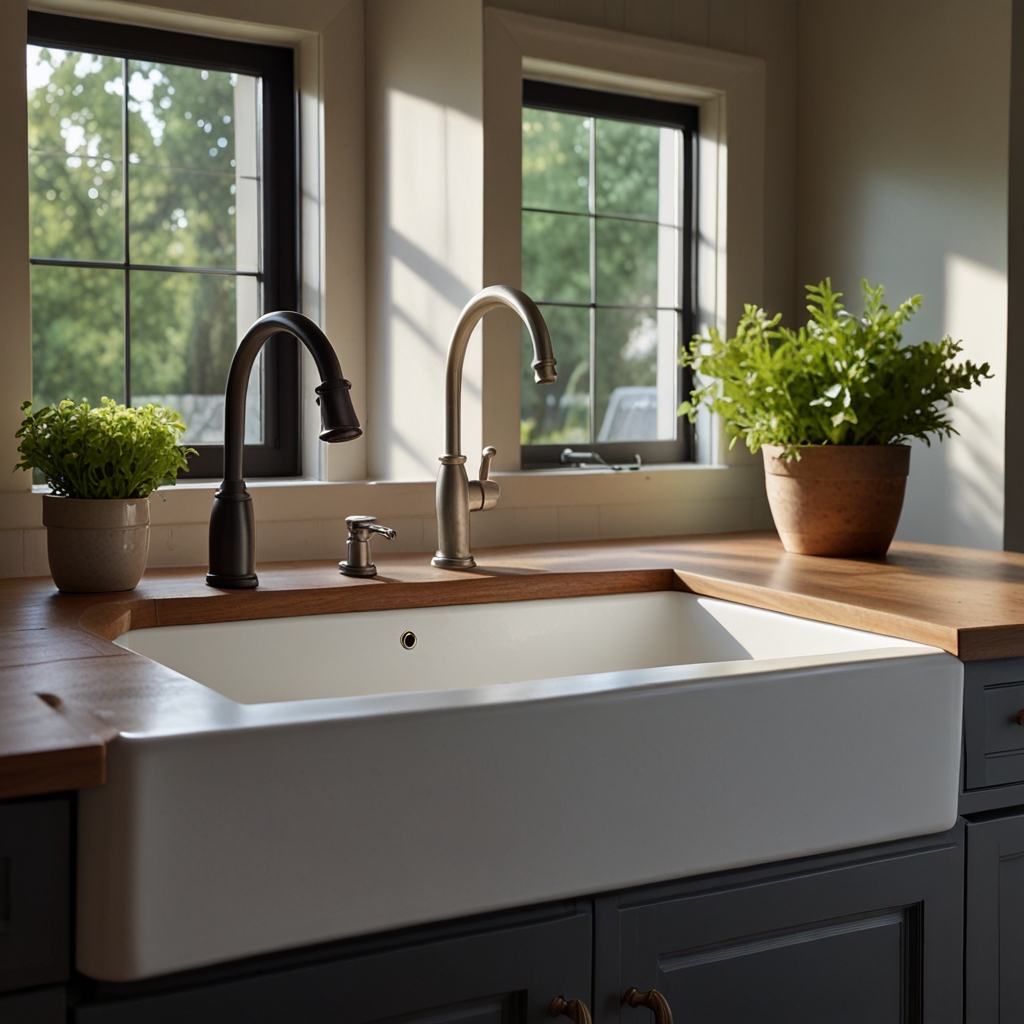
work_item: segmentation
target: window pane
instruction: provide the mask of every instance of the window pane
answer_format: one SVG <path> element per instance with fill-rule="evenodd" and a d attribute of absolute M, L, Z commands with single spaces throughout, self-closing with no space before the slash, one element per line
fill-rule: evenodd
<path fill-rule="evenodd" d="M 129 61 L 129 209 L 131 261 L 137 263 L 257 270 L 256 228 L 258 220 L 257 80 L 251 77 L 160 63 Z"/>
<path fill-rule="evenodd" d="M 140 405 L 152 402 L 179 409 L 188 426 L 186 443 L 223 443 L 223 403 L 227 372 L 241 331 L 246 330 L 255 317 L 256 286 L 252 278 L 167 272 L 139 271 L 131 273 L 131 366 L 132 404 Z M 262 443 L 260 367 L 255 367 L 252 374 L 247 405 L 246 443 Z"/>
<path fill-rule="evenodd" d="M 678 340 L 678 314 L 674 311 L 600 310 L 596 311 L 596 358 L 595 405 L 598 441 L 670 440 L 675 437 L 678 371 L 675 362 Z"/>
<path fill-rule="evenodd" d="M 98 405 L 102 396 L 124 402 L 124 313 L 123 272 L 118 270 L 46 266 L 32 266 L 31 271 L 33 355 L 33 400 L 39 405 L 52 404 L 66 398 Z"/>
<path fill-rule="evenodd" d="M 521 441 L 525 444 L 589 442 L 590 372 L 590 310 L 583 308 L 545 306 L 542 311 L 548 326 L 557 363 L 558 377 L 555 385 L 540 387 L 534 383 L 533 350 L 524 327 L 522 334 Z"/>
<path fill-rule="evenodd" d="M 591 119 L 583 116 L 523 108 L 522 166 L 523 206 L 543 209 L 586 213 L 589 208 L 589 136 Z"/>
<path fill-rule="evenodd" d="M 656 224 L 633 221 L 599 219 L 596 223 L 596 259 L 597 281 L 596 296 L 598 304 L 615 305 L 655 305 L 658 293 L 658 249 L 659 229 Z"/>
<path fill-rule="evenodd" d="M 114 58 L 29 46 L 27 52 L 28 122 L 30 201 L 30 255 L 37 257 L 118 261 L 123 259 L 123 227 L 121 201 L 121 61 Z"/>
<path fill-rule="evenodd" d="M 590 285 L 590 222 L 587 217 L 524 211 L 522 215 L 522 275 L 523 289 L 536 301 L 547 301 L 589 303 L 591 298 Z"/>
<path fill-rule="evenodd" d="M 659 211 L 659 160 L 661 129 L 655 126 L 597 118 L 595 144 L 595 192 L 596 212 L 606 214 L 621 214 L 657 220 Z"/>

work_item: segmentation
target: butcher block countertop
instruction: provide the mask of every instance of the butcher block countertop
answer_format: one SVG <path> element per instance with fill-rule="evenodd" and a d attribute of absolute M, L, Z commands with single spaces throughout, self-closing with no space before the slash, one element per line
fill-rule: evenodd
<path fill-rule="evenodd" d="M 390 555 L 375 551 L 379 575 L 371 581 L 341 577 L 335 561 L 258 564 L 260 588 L 250 591 L 218 591 L 204 586 L 204 567 L 151 570 L 135 591 L 119 594 L 59 595 L 48 577 L 0 580 L 0 798 L 87 788 L 104 782 L 105 744 L 122 731 L 141 728 L 150 716 L 195 699 L 196 685 L 170 670 L 110 642 L 130 628 L 294 615 L 670 589 L 676 589 L 938 646 L 966 661 L 1024 656 L 1024 555 L 896 542 L 884 560 L 829 559 L 787 554 L 773 532 L 497 548 L 477 551 L 478 569 L 458 572 L 432 568 L 427 554 Z"/>

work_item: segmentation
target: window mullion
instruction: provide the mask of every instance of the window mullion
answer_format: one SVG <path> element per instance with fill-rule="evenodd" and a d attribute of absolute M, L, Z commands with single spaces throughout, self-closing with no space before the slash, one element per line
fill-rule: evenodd
<path fill-rule="evenodd" d="M 596 272 L 596 119 L 593 115 L 590 119 L 589 148 L 589 178 L 588 189 L 590 264 L 590 304 L 589 327 L 589 427 L 590 444 L 595 443 L 596 438 Z"/>
<path fill-rule="evenodd" d="M 129 157 L 128 76 L 128 58 L 122 58 L 122 198 L 123 220 L 124 299 L 124 401 L 126 405 L 131 405 L 131 365 L 130 350 L 131 328 L 130 248 L 128 169 Z"/>

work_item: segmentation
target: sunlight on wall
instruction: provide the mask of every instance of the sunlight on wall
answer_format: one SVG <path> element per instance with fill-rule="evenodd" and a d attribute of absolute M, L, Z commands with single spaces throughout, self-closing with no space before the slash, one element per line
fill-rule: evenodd
<path fill-rule="evenodd" d="M 943 329 L 957 340 L 964 340 L 964 357 L 979 363 L 988 361 L 995 376 L 980 387 L 956 397 L 953 415 L 954 425 L 961 435 L 949 448 L 948 463 L 953 479 L 951 502 L 956 513 L 973 535 L 971 543 L 990 548 L 1002 547 L 1003 509 L 1007 281 L 1006 274 L 954 253 L 946 256 L 945 315 Z"/>
<path fill-rule="evenodd" d="M 802 283 L 828 275 L 846 293 L 849 308 L 859 308 L 856 283 L 862 276 L 884 284 L 891 305 L 920 292 L 924 305 L 908 326 L 906 341 L 937 340 L 948 331 L 965 342 L 965 355 L 976 361 L 990 360 L 1001 375 L 1005 366 L 1007 224 L 1011 0 L 989 0 L 975 4 L 928 0 L 801 0 L 799 11 L 800 110 L 799 229 L 798 272 Z M 910 541 L 1002 548 L 1004 375 L 959 399 L 954 421 L 961 435 L 930 447 L 914 442 L 905 507 L 896 537 Z M 817 144 L 826 124 L 828 145 Z"/>
<path fill-rule="evenodd" d="M 479 161 L 474 155 L 482 152 L 482 126 L 479 120 L 450 107 L 394 89 L 387 93 L 385 146 L 387 213 L 384 243 L 386 272 L 382 402 L 377 411 L 378 426 L 391 434 L 390 466 L 380 467 L 389 479 L 419 479 L 434 477 L 443 446 L 443 381 L 448 339 L 460 311 L 477 287 L 481 246 L 479 213 L 475 217 L 466 204 L 479 190 Z M 467 427 L 480 422 L 480 344 L 472 343 L 466 362 L 462 414 Z M 467 435 L 463 451 L 479 446 Z"/>

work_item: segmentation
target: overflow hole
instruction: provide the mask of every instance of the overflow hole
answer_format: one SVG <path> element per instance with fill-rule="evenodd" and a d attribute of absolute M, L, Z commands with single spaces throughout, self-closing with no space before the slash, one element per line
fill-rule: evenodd
<path fill-rule="evenodd" d="M 403 632 L 400 638 L 401 645 L 407 650 L 411 650 L 416 646 L 417 640 L 416 634 L 413 632 L 408 630 Z"/>

